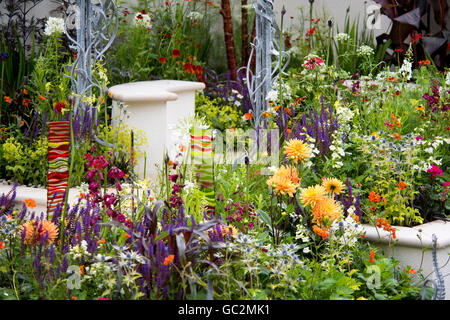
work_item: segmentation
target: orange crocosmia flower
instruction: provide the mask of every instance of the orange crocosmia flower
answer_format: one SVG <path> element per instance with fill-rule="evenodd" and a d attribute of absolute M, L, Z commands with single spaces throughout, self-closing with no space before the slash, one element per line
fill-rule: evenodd
<path fill-rule="evenodd" d="M 170 261 L 171 263 L 174 259 L 174 255 L 172 254 L 168 256 L 165 258 L 163 265 L 164 264 L 166 266 L 170 264 Z"/>
<path fill-rule="evenodd" d="M 373 250 L 371 250 L 370 255 L 370 257 L 369 262 L 373 263 L 375 262 L 374 259 L 375 255 L 375 251 Z"/>
<path fill-rule="evenodd" d="M 401 190 L 403 190 L 406 186 L 405 182 L 401 181 L 398 183 L 398 188 Z"/>
<path fill-rule="evenodd" d="M 43 101 L 47 100 L 47 98 L 45 97 L 40 94 L 39 93 L 38 98 Z"/>
<path fill-rule="evenodd" d="M 382 197 L 383 202 L 386 206 L 387 201 L 385 197 Z"/>
<path fill-rule="evenodd" d="M 323 238 L 321 239 L 325 239 L 327 238 L 329 234 L 329 230 L 327 229 L 322 229 L 316 225 L 314 225 L 313 228 L 313 232 L 317 234 Z"/>
<path fill-rule="evenodd" d="M 400 128 L 401 126 L 400 122 L 398 120 L 393 113 L 391 113 L 391 117 L 396 125 Z"/>
<path fill-rule="evenodd" d="M 86 266 L 82 265 L 80 267 L 80 274 L 85 274 L 85 267 Z"/>
<path fill-rule="evenodd" d="M 394 133 L 393 136 L 395 139 L 400 140 L 401 139 L 401 135 L 397 133 Z"/>
<path fill-rule="evenodd" d="M 107 241 L 103 238 L 96 243 L 98 244 L 103 244 Z"/>
<path fill-rule="evenodd" d="M 376 203 L 380 201 L 380 196 L 377 192 L 376 194 L 375 191 L 371 191 L 369 194 L 369 201 L 373 203 Z"/>
<path fill-rule="evenodd" d="M 422 60 L 418 62 L 420 66 L 430 65 L 431 64 L 430 60 Z"/>
<path fill-rule="evenodd" d="M 390 129 L 394 129 L 394 125 L 392 123 L 388 123 L 388 125 Z"/>
<path fill-rule="evenodd" d="M 27 89 L 23 89 L 23 94 L 27 94 L 26 95 L 28 94 L 28 90 Z"/>
<path fill-rule="evenodd" d="M 30 106 L 31 104 L 31 100 L 27 98 L 22 100 L 22 105 L 25 106 Z"/>
<path fill-rule="evenodd" d="M 248 112 L 248 113 L 245 114 L 244 117 L 246 120 L 250 120 L 253 116 L 253 114 Z"/>
<path fill-rule="evenodd" d="M 131 235 L 127 233 L 126 234 L 125 232 L 124 237 L 129 238 L 131 237 Z"/>
<path fill-rule="evenodd" d="M 8 96 L 4 96 L 4 101 L 9 104 L 11 103 L 11 98 Z"/>
<path fill-rule="evenodd" d="M 0 250 L 4 248 L 4 245 L 2 241 L 0 241 Z"/>
<path fill-rule="evenodd" d="M 373 206 L 372 205 L 369 209 L 372 211 L 375 211 L 377 209 Z"/>
<path fill-rule="evenodd" d="M 37 207 L 36 206 L 36 201 L 34 199 L 28 198 L 29 199 L 24 199 L 24 200 L 26 207 L 31 208 Z"/>
<path fill-rule="evenodd" d="M 415 274 L 416 272 L 416 270 L 412 268 L 409 270 L 410 275 L 411 274 Z"/>

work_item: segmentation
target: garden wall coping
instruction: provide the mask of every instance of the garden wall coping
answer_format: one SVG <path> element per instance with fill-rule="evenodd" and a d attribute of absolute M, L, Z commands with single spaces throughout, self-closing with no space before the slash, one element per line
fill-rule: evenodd
<path fill-rule="evenodd" d="M 365 237 L 368 241 L 386 244 L 396 244 L 409 247 L 424 248 L 432 246 L 432 235 L 435 234 L 437 238 L 437 248 L 445 248 L 450 246 L 450 222 L 440 221 L 442 220 L 438 220 L 413 227 L 392 226 L 396 228 L 396 239 L 392 239 L 391 233 L 380 228 L 370 225 L 363 225 L 364 229 L 366 232 Z"/>

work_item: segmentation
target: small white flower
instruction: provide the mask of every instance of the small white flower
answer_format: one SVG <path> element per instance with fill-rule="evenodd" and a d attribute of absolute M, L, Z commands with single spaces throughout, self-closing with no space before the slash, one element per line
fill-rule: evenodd
<path fill-rule="evenodd" d="M 360 56 L 370 56 L 374 54 L 374 51 L 372 47 L 365 45 L 361 45 L 357 50 L 357 55 Z"/>
<path fill-rule="evenodd" d="M 65 24 L 64 19 L 55 17 L 49 17 L 46 23 L 44 34 L 48 36 L 54 35 L 58 35 L 62 33 L 64 33 L 64 26 Z"/>
<path fill-rule="evenodd" d="M 348 34 L 344 33 L 338 33 L 335 37 L 338 42 L 346 41 L 350 39 L 350 36 Z"/>

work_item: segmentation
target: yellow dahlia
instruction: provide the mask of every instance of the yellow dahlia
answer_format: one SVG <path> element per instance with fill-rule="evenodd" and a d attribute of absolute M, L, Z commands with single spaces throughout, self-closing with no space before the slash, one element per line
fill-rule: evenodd
<path fill-rule="evenodd" d="M 327 193 L 336 194 L 340 194 L 342 191 L 344 187 L 344 185 L 339 179 L 333 178 L 324 178 L 322 181 L 322 185 L 325 189 Z"/>
<path fill-rule="evenodd" d="M 321 185 L 314 185 L 316 186 L 311 186 L 303 190 L 301 196 L 302 202 L 304 206 L 311 205 L 313 208 L 317 202 L 326 198 L 326 192 L 325 188 Z"/>
<path fill-rule="evenodd" d="M 291 198 L 293 195 L 296 191 L 299 186 L 300 179 L 295 168 L 291 166 L 281 166 L 275 173 L 275 174 L 266 181 L 267 185 L 277 194 L 281 194 L 283 195 L 288 194 Z"/>
<path fill-rule="evenodd" d="M 288 157 L 288 158 L 294 161 L 294 163 L 297 163 L 298 161 L 302 162 L 310 158 L 311 154 L 311 150 L 309 146 L 302 141 L 296 138 L 293 139 L 289 140 L 284 147 L 284 155 L 285 153 Z"/>
<path fill-rule="evenodd" d="M 341 205 L 331 198 L 326 197 L 321 200 L 316 202 L 315 206 L 313 207 L 312 212 L 313 217 L 312 221 L 320 226 L 324 226 L 325 227 L 331 225 L 331 223 L 342 215 L 342 209 Z"/>
<path fill-rule="evenodd" d="M 54 242 L 57 237 L 59 232 L 57 226 L 52 222 L 48 220 L 41 221 L 37 222 L 34 219 L 25 223 L 20 230 L 21 234 L 25 228 L 25 233 L 24 242 L 28 244 L 33 244 L 39 242 L 48 232 L 48 238 L 45 244 L 50 244 Z"/>

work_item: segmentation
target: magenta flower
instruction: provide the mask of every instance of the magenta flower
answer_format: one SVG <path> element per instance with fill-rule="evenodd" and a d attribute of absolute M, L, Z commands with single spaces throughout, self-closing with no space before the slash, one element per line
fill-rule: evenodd
<path fill-rule="evenodd" d="M 449 185 L 450 187 L 450 182 L 444 182 L 443 185 L 444 188 L 448 187 Z"/>
<path fill-rule="evenodd" d="M 124 176 L 125 175 L 124 172 L 116 167 L 112 167 L 108 172 L 108 177 L 112 179 L 122 179 Z"/>
<path fill-rule="evenodd" d="M 442 176 L 443 174 L 443 173 L 442 169 L 436 166 L 437 165 L 432 165 L 430 169 L 427 170 L 428 173 L 431 173 L 432 177 L 435 177 L 439 175 Z"/>
<path fill-rule="evenodd" d="M 419 135 L 419 137 L 418 135 L 415 139 L 417 140 L 415 141 L 424 140 L 424 137 Z"/>

